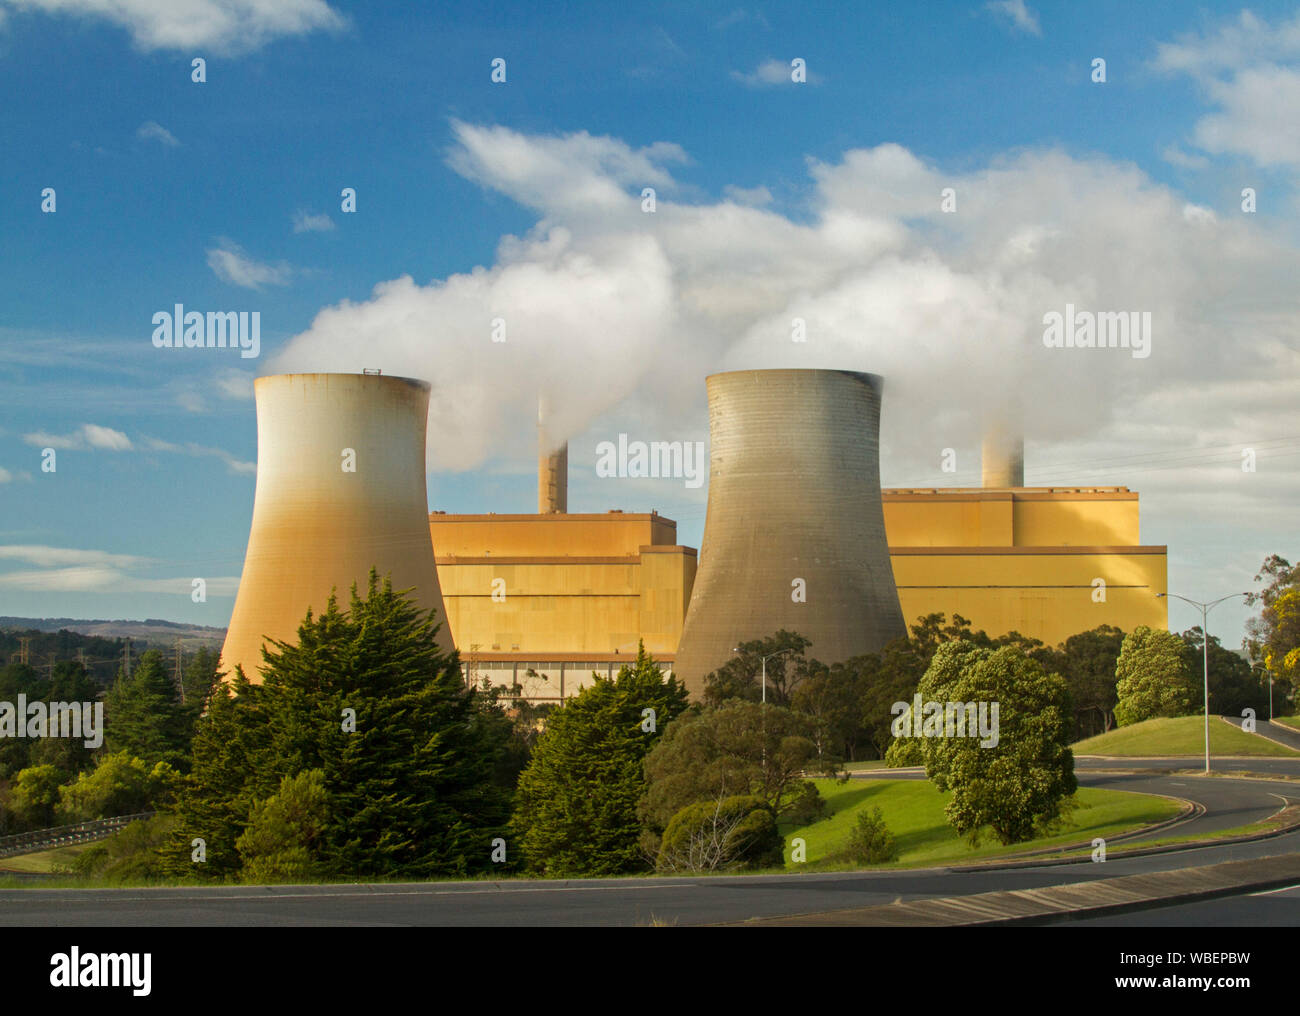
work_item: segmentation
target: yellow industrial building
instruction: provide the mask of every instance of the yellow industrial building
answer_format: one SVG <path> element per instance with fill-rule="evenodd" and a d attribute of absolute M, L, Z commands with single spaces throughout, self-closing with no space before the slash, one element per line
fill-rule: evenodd
<path fill-rule="evenodd" d="M 558 454 L 542 458 L 538 515 L 429 515 L 430 529 L 448 625 L 471 680 L 509 686 L 517 683 L 528 698 L 553 701 L 576 693 L 597 672 L 607 676 L 635 656 L 639 638 L 666 669 L 673 663 L 696 572 L 697 551 L 676 543 L 676 522 L 655 513 L 567 514 L 564 477 Z M 983 488 L 884 489 L 884 520 L 894 575 L 906 622 L 928 613 L 960 614 L 993 636 L 1013 630 L 1055 646 L 1072 634 L 1109 623 L 1129 632 L 1138 625 L 1167 627 L 1166 586 L 1166 547 L 1140 544 L 1138 494 L 1123 487 L 1027 488 L 1015 468 L 999 474 L 986 472 Z"/>

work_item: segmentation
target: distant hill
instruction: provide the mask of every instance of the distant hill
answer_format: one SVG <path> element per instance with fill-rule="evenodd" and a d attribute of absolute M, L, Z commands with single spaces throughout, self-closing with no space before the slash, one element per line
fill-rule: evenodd
<path fill-rule="evenodd" d="M 130 620 L 117 620 L 58 618 L 32 618 L 0 616 L 0 629 L 28 631 L 55 632 L 63 630 L 110 639 L 130 639 L 134 642 L 144 641 L 155 647 L 174 646 L 178 638 L 182 640 L 182 647 L 187 650 L 224 642 L 227 629 L 214 627 L 179 623 L 160 619 Z"/>
<path fill-rule="evenodd" d="M 40 670 L 63 660 L 82 660 L 96 682 L 106 686 L 111 683 L 125 659 L 127 640 L 131 641 L 131 658 L 136 659 L 148 649 L 159 649 L 171 662 L 179 638 L 183 657 L 188 659 L 201 648 L 220 650 L 226 629 L 177 623 L 158 619 L 140 621 L 120 620 L 88 620 L 69 618 L 42 618 L 0 617 L 0 668 L 21 661 L 25 641 L 28 664 Z"/>

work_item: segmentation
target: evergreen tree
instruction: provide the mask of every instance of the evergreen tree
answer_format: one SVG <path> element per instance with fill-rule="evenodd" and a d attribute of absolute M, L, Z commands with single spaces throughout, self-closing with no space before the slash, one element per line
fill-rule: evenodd
<path fill-rule="evenodd" d="M 642 761 L 663 730 L 687 708 L 688 695 L 674 677 L 665 682 L 657 665 L 641 643 L 635 664 L 623 667 L 612 681 L 598 677 L 551 716 L 545 733 L 538 739 L 531 761 L 520 776 L 511 828 L 526 867 L 534 873 L 557 876 L 616 874 L 646 868 L 646 859 L 639 844 L 641 833 L 636 804 L 646 789 Z"/>
<path fill-rule="evenodd" d="M 149 650 L 142 655 L 129 678 L 120 673 L 117 681 L 105 698 L 106 744 L 110 752 L 124 752 L 151 763 L 163 761 L 181 769 L 187 765 L 191 723 L 188 710 L 179 703 L 178 691 L 159 650 Z"/>

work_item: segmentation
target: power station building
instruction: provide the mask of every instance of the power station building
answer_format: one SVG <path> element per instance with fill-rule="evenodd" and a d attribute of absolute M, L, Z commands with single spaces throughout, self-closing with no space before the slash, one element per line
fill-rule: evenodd
<path fill-rule="evenodd" d="M 812 638 L 811 655 L 826 662 L 879 648 L 924 613 L 960 614 L 992 635 L 1014 630 L 1052 645 L 1098 625 L 1167 627 L 1166 547 L 1140 543 L 1138 495 L 1124 487 L 1024 487 L 1021 441 L 994 436 L 983 448 L 983 486 L 970 488 L 879 489 L 876 444 L 880 384 L 873 376 L 842 371 L 741 371 L 712 376 L 708 381 L 712 443 L 709 506 L 702 553 L 677 542 L 676 522 L 657 513 L 567 513 L 567 447 L 539 436 L 539 514 L 461 515 L 427 511 L 424 457 L 429 385 L 412 379 L 379 375 L 311 374 L 270 376 L 257 380 L 258 474 L 250 540 L 221 665 L 258 681 L 263 639 L 292 640 L 308 608 L 320 613 L 333 589 L 343 601 L 373 566 L 446 622 L 439 641 L 459 649 L 468 680 L 513 687 L 534 700 L 560 700 L 633 659 L 640 639 L 664 669 L 677 670 L 694 692 L 706 672 L 726 662 L 732 645 L 786 627 Z"/>
<path fill-rule="evenodd" d="M 708 578 L 714 541 L 710 522 L 698 563 L 696 551 L 677 542 L 675 521 L 656 514 L 565 514 L 567 449 L 540 447 L 538 515 L 429 515 L 448 621 L 467 672 L 540 700 L 567 697 L 589 682 L 593 671 L 609 676 L 635 653 L 639 636 L 659 663 L 692 682 L 690 644 L 680 645 L 694 598 L 714 597 L 751 612 L 755 569 L 779 577 L 784 615 L 751 616 L 716 634 L 711 667 L 724 663 L 729 645 L 791 627 L 814 640 L 809 654 L 824 660 L 876 646 L 898 629 L 889 612 L 863 606 L 862 581 L 835 623 L 860 640 L 850 648 L 813 631 L 816 585 L 803 605 L 790 600 L 792 580 L 827 571 L 815 558 L 805 567 L 773 566 L 770 550 L 788 537 L 780 527 L 817 524 L 830 507 L 842 510 L 841 496 L 870 502 L 873 492 L 854 485 L 879 473 L 867 448 L 875 431 L 859 407 L 855 436 L 834 450 L 821 436 L 833 420 L 802 409 L 803 438 L 771 401 L 771 390 L 752 393 L 772 410 L 767 420 L 714 393 L 719 384 L 749 374 L 751 387 L 776 371 L 721 374 L 710 380 L 711 465 L 710 519 L 716 497 L 737 507 L 739 519 L 722 526 L 717 567 Z M 970 488 L 885 489 L 879 493 L 890 570 L 905 624 L 929 613 L 959 614 L 994 636 L 1013 630 L 1055 646 L 1074 633 L 1109 623 L 1129 632 L 1138 625 L 1167 627 L 1166 547 L 1140 543 L 1138 494 L 1123 487 L 1024 487 L 1021 440 L 991 431 L 983 447 L 982 486 Z M 761 453 L 775 444 L 801 448 L 800 480 L 776 479 Z M 778 523 L 763 483 L 787 483 L 803 491 L 789 518 Z M 861 538 L 846 552 L 826 544 L 825 559 L 849 560 L 863 577 L 873 561 Z M 847 385 L 864 384 L 849 372 L 831 372 Z M 736 463 L 751 453 L 759 457 L 753 467 Z"/>

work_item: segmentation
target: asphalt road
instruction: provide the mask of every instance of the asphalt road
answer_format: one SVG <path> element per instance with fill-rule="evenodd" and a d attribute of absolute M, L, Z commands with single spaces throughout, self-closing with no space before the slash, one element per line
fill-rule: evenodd
<path fill-rule="evenodd" d="M 1286 888 L 1201 902 L 1165 907 L 1155 910 L 1068 922 L 1073 925 L 1099 927 L 1197 927 L 1212 928 L 1235 927 L 1300 927 L 1300 885 Z"/>
<path fill-rule="evenodd" d="M 0 926 L 308 926 L 312 925 L 473 926 L 689 925 L 746 920 L 751 917 L 789 915 L 886 903 L 899 899 L 1037 887 L 1300 851 L 1300 831 L 1273 839 L 1130 858 L 1111 857 L 1104 865 L 1090 863 L 962 872 L 944 868 L 909 871 L 789 874 L 759 876 L 548 881 L 457 882 L 391 885 L 64 890 L 0 890 Z M 1277 794 L 1300 801 L 1300 786 L 1265 781 L 1171 776 L 1143 773 L 1126 775 L 1081 772 L 1083 785 L 1168 794 L 1204 803 L 1209 813 L 1170 832 L 1177 836 L 1244 824 L 1271 814 L 1283 805 Z"/>

